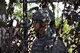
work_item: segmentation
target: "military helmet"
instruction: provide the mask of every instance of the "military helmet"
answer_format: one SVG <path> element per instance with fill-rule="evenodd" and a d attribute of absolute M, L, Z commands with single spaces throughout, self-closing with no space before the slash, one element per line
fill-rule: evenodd
<path fill-rule="evenodd" d="M 49 12 L 48 11 L 43 9 L 41 9 L 37 10 L 34 14 L 33 12 L 32 20 L 35 20 L 39 22 L 44 22 L 49 23 L 51 20 L 49 14 Z"/>

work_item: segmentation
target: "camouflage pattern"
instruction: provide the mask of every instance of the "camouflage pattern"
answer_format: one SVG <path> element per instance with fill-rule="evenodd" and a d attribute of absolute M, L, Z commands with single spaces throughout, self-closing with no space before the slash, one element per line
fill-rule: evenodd
<path fill-rule="evenodd" d="M 38 38 L 35 39 L 31 50 L 31 53 L 66 53 L 65 50 L 64 43 L 63 45 L 62 41 L 58 40 L 60 39 L 53 38 L 47 35 L 44 35 L 44 37 Z"/>
<path fill-rule="evenodd" d="M 63 42 L 57 38 L 51 36 L 53 33 L 53 31 L 52 31 L 54 27 L 53 25 L 51 26 L 50 27 L 50 22 L 53 21 L 54 23 L 53 17 L 54 19 L 53 13 L 47 8 L 43 8 L 45 9 L 40 9 L 35 12 L 35 14 L 34 12 L 32 17 L 33 21 L 35 20 L 40 23 L 43 22 L 45 22 L 47 27 L 47 31 L 46 29 L 45 34 L 41 35 L 40 34 L 36 34 L 36 38 L 37 37 L 34 41 L 31 49 L 31 53 L 65 53 L 64 50 L 65 52 L 65 48 Z"/>

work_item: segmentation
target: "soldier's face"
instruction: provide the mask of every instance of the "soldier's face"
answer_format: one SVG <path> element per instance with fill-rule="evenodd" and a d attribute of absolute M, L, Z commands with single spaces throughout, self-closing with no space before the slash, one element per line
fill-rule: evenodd
<path fill-rule="evenodd" d="M 40 23 L 36 21 L 33 21 L 33 26 L 35 31 L 37 32 L 44 33 L 45 32 L 46 24 L 44 23 Z"/>
<path fill-rule="evenodd" d="M 40 26 L 40 25 L 37 21 L 33 21 L 33 26 L 35 31 L 38 31 Z"/>

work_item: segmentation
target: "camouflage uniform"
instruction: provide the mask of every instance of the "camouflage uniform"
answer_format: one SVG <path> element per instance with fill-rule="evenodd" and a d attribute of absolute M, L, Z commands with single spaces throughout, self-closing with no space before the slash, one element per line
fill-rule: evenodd
<path fill-rule="evenodd" d="M 33 45 L 32 48 L 31 53 L 65 53 L 65 49 L 64 45 L 59 39 L 53 38 L 49 36 L 47 34 L 42 37 L 36 38 L 34 42 L 33 41 Z"/>
<path fill-rule="evenodd" d="M 37 37 L 34 41 L 31 49 L 31 53 L 65 53 L 65 48 L 63 42 L 57 38 L 53 38 L 51 35 L 52 31 L 49 31 L 53 28 L 49 28 L 51 27 L 48 25 L 50 25 L 50 21 L 52 20 L 52 17 L 49 16 L 51 15 L 49 11 L 48 13 L 49 10 L 48 9 L 45 9 L 41 10 L 36 10 L 38 11 L 33 14 L 33 18 L 31 19 L 36 20 L 41 23 L 41 22 L 45 22 L 47 26 L 48 26 L 49 26 L 49 27 L 47 27 L 47 31 L 46 29 L 45 34 L 41 35 L 40 34 L 36 34 L 36 38 Z M 40 37 L 41 36 L 43 37 Z M 47 10 L 48 10 L 48 11 L 47 11 Z"/>

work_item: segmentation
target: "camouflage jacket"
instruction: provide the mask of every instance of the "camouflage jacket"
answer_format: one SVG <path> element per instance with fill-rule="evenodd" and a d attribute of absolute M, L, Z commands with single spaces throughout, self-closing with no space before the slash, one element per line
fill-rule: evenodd
<path fill-rule="evenodd" d="M 43 37 L 38 39 L 34 39 L 36 40 L 34 41 L 31 49 L 31 53 L 65 53 L 65 49 L 64 45 L 59 39 L 55 40 L 54 39 L 56 38 L 52 38 L 46 35 Z"/>

